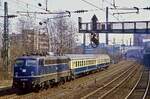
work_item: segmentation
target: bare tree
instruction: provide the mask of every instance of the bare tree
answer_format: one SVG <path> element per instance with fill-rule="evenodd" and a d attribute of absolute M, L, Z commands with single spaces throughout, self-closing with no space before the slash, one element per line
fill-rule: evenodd
<path fill-rule="evenodd" d="M 50 32 L 53 33 L 49 36 L 51 36 L 51 41 L 50 39 L 51 43 L 52 51 L 58 54 L 59 55 L 61 55 L 65 53 L 72 53 L 72 49 L 76 46 L 77 29 L 76 29 L 75 25 L 71 19 L 64 17 L 56 19 L 55 19 L 48 21 L 51 23 L 47 26 L 49 26 Z"/>
<path fill-rule="evenodd" d="M 34 19 L 37 19 L 32 16 L 28 16 L 30 15 L 26 16 L 22 16 L 18 18 L 18 28 L 20 31 L 21 32 L 23 31 L 21 30 L 27 29 L 31 29 L 35 28 L 35 24 L 36 20 Z"/>

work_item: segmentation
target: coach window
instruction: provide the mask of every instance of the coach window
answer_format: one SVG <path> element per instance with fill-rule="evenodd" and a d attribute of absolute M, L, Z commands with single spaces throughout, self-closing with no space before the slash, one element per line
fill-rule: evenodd
<path fill-rule="evenodd" d="M 49 60 L 45 60 L 45 65 L 51 64 L 51 61 Z"/>
<path fill-rule="evenodd" d="M 79 66 L 81 66 L 81 61 L 79 61 Z"/>
<path fill-rule="evenodd" d="M 78 66 L 78 62 L 76 60 L 76 68 Z"/>
<path fill-rule="evenodd" d="M 73 67 L 76 67 L 76 62 L 73 62 L 74 66 L 73 64 Z"/>

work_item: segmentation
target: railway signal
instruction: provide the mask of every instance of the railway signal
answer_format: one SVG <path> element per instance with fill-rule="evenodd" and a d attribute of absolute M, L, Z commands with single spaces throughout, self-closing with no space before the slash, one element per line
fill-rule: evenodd
<path fill-rule="evenodd" d="M 96 15 L 94 15 L 91 20 L 92 20 L 92 27 L 91 25 L 93 33 L 91 33 L 91 46 L 94 48 L 98 47 L 99 43 L 99 35 L 100 34 L 96 33 L 93 32 L 97 30 L 97 25 L 98 17 L 97 19 Z"/>

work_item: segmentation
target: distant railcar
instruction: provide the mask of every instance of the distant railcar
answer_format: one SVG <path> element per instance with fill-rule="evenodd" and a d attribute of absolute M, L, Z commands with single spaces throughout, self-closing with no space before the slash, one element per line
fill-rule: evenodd
<path fill-rule="evenodd" d="M 143 62 L 144 66 L 150 68 L 150 53 L 145 53 L 143 56 Z"/>
<path fill-rule="evenodd" d="M 64 56 L 25 56 L 17 58 L 14 67 L 13 86 L 13 87 L 21 89 L 36 89 L 47 88 L 51 85 L 61 82 L 65 82 L 66 80 L 70 80 L 75 78 L 76 76 L 80 75 L 101 69 L 102 68 L 107 68 L 110 63 L 110 58 L 109 56 L 104 54 L 96 55 L 85 55 L 77 54 L 79 55 L 73 54 L 68 54 Z"/>

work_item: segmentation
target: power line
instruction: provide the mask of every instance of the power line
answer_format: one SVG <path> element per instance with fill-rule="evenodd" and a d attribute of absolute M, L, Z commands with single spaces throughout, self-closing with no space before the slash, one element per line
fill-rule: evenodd
<path fill-rule="evenodd" d="M 118 11 L 116 12 L 119 13 L 116 5 L 116 1 L 114 0 L 113 1 L 113 3 L 108 2 L 110 1 L 105 0 L 105 2 L 111 5 L 112 6 L 114 7 L 109 9 L 113 9 Z M 123 16 L 119 14 L 118 13 L 118 17 L 124 18 L 123 17 Z M 113 14 L 114 16 L 114 13 Z"/>
<path fill-rule="evenodd" d="M 39 6 L 33 5 L 33 4 L 30 4 L 20 0 L 12 0 L 18 3 L 19 2 L 29 6 L 28 5 L 34 8 L 40 9 L 46 11 L 47 10 L 41 7 L 38 7 Z M 17 2 L 18 1 L 18 2 Z"/>
<path fill-rule="evenodd" d="M 21 7 L 21 9 L 26 10 L 27 12 L 27 9 L 28 11 L 27 6 L 18 4 L 17 7 Z M 19 3 L 15 0 L 12 0 L 17 3 L 14 4 Z M 12 8 L 13 8 L 13 7 L 12 6 Z M 16 9 L 15 8 L 15 10 L 16 10 Z M 9 12 L 10 12 L 10 11 L 9 10 Z M 15 13 L 16 13 L 16 12 L 15 11 Z"/>
<path fill-rule="evenodd" d="M 85 0 L 80 0 L 82 1 L 94 7 L 95 7 L 100 10 L 104 12 L 105 12 L 105 10 L 89 2 Z M 119 21 L 120 21 L 118 17 L 114 16 L 113 14 L 109 12 L 109 15 L 113 16 L 113 17 Z"/>
<path fill-rule="evenodd" d="M 97 6 L 85 0 L 80 0 L 98 9 L 104 11 L 104 9 Z"/>

